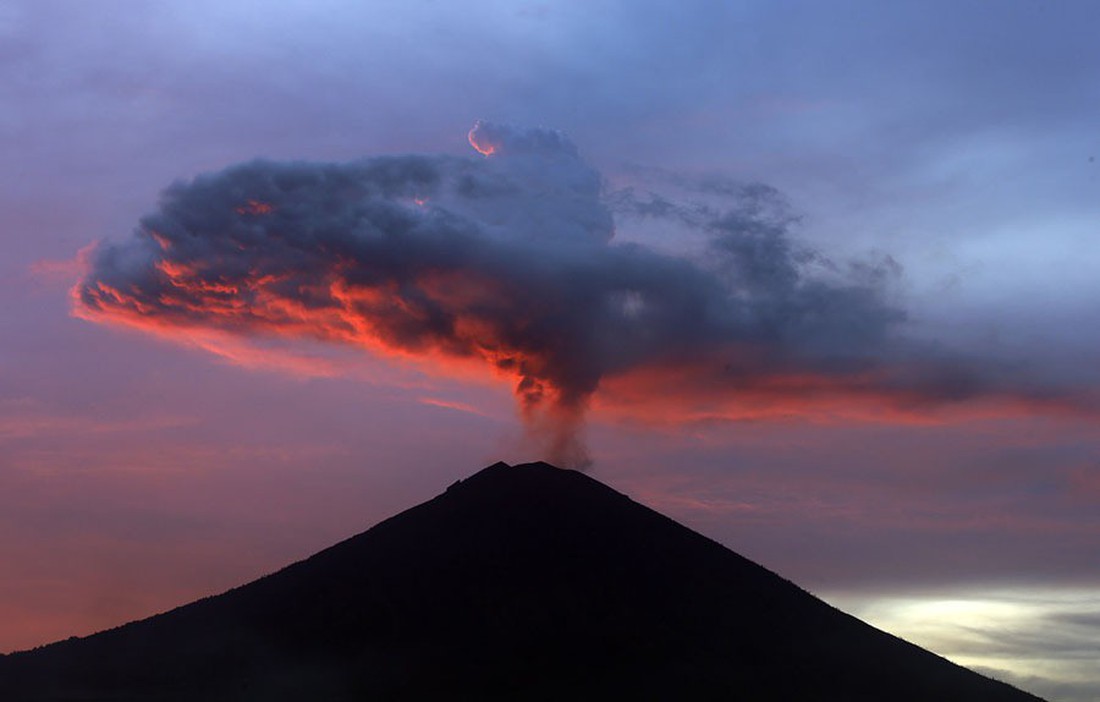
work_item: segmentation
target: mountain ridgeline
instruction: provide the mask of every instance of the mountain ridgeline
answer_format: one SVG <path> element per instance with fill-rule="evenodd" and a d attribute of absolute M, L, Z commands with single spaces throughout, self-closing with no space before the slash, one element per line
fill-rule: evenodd
<path fill-rule="evenodd" d="M 965 669 L 844 614 L 769 571 L 586 476 L 540 463 L 511 466 L 499 462 L 451 486 L 446 492 L 307 559 L 232 591 L 99 634 L 0 657 L 0 701 L 79 700 L 553 700 L 572 699 L 803 701 L 904 701 L 1033 702 L 1038 698 Z"/>

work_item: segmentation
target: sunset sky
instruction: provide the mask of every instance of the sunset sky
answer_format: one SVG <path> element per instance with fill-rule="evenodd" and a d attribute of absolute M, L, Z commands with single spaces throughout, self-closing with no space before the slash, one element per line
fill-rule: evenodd
<path fill-rule="evenodd" d="M 0 653 L 90 633 L 239 585 L 360 531 L 497 460 L 591 462 L 591 475 L 777 572 L 839 607 L 954 660 L 1056 701 L 1100 701 L 1100 128 L 1100 9 L 1092 2 L 518 2 L 197 0 L 190 2 L 11 0 L 0 6 L 0 297 Z"/>

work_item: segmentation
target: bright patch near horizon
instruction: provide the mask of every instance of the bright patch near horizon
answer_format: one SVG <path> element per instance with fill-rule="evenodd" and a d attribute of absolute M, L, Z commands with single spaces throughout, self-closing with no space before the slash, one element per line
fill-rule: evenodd
<path fill-rule="evenodd" d="M 1073 693 L 1058 689 L 1059 685 L 1074 684 L 1083 688 L 1100 684 L 1096 662 L 1100 659 L 1100 590 L 1083 588 L 985 589 L 976 587 L 961 591 L 893 596 L 845 594 L 825 595 L 825 599 L 835 606 L 875 626 L 972 669 L 1062 702 L 1094 700 L 1090 697 L 1067 697 Z"/>

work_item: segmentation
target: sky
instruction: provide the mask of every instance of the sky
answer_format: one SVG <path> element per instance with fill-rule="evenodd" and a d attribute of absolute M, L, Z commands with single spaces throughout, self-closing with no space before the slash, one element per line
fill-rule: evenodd
<path fill-rule="evenodd" d="M 569 464 L 772 569 L 839 607 L 963 664 L 1057 701 L 1100 701 L 1100 378 L 1098 358 L 1100 173 L 1098 8 L 1087 2 L 414 2 L 188 2 L 8 0 L 0 11 L 0 408 L 0 652 L 17 650 L 143 617 L 267 574 L 429 497 L 487 464 L 549 458 Z"/>

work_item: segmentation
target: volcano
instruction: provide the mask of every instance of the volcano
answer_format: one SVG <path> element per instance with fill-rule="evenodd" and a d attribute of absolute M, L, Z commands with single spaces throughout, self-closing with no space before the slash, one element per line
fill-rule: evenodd
<path fill-rule="evenodd" d="M 0 657 L 0 700 L 555 700 L 572 699 L 810 701 L 948 700 L 1022 702 L 1040 699 L 968 670 L 844 614 L 769 571 L 583 474 L 540 463 L 512 466 L 500 462 L 450 486 L 444 493 L 285 569 L 228 592 L 105 632 Z"/>

